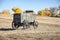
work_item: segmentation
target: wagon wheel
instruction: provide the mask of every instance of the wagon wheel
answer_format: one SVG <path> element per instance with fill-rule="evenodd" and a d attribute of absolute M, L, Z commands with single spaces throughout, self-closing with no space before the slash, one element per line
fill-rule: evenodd
<path fill-rule="evenodd" d="M 38 26 L 38 22 L 36 21 L 34 21 L 33 24 L 34 29 L 36 29 Z"/>
<path fill-rule="evenodd" d="M 15 31 L 18 27 L 12 22 L 12 29 L 15 29 Z"/>
<path fill-rule="evenodd" d="M 29 22 L 24 20 L 23 23 L 23 29 L 26 29 L 30 27 Z"/>

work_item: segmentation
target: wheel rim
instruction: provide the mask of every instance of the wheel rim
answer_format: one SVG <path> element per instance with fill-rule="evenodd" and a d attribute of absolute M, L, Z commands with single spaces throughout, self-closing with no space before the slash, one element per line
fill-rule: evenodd
<path fill-rule="evenodd" d="M 28 21 L 24 21 L 23 24 L 23 28 L 26 29 L 30 27 L 30 26 Z"/>
<path fill-rule="evenodd" d="M 16 25 L 15 27 L 14 23 L 12 23 L 12 28 L 15 29 L 16 29 Z"/>
<path fill-rule="evenodd" d="M 36 21 L 34 21 L 33 26 L 35 30 L 38 26 L 38 22 Z"/>

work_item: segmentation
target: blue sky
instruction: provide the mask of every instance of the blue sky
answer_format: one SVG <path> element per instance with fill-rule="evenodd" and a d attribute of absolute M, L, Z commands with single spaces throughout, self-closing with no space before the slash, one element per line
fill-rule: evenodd
<path fill-rule="evenodd" d="M 60 0 L 0 0 L 0 13 L 2 10 L 6 10 L 6 9 L 11 11 L 9 12 L 12 12 L 11 8 L 12 10 L 12 7 L 16 6 L 22 9 L 23 11 L 28 10 L 34 10 L 36 13 L 39 9 L 40 10 L 45 8 L 56 7 L 60 5 Z"/>

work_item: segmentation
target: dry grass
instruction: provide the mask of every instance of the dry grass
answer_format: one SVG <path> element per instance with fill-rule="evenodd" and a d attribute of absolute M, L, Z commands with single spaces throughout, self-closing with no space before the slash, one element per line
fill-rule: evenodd
<path fill-rule="evenodd" d="M 36 19 L 39 23 L 39 24 L 38 28 L 34 30 L 32 26 L 31 27 L 31 28 L 24 30 L 23 30 L 20 28 L 16 30 L 12 30 L 11 24 L 12 22 L 12 16 L 11 15 L 9 16 L 5 15 L 7 16 L 4 15 L 2 16 L 0 16 L 0 40 L 60 40 L 60 18 L 56 18 L 52 17 L 54 18 L 50 17 L 43 17 L 37 16 Z"/>

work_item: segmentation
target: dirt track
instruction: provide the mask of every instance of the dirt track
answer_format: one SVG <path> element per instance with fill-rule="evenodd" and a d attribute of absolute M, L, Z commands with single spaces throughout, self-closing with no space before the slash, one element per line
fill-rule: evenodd
<path fill-rule="evenodd" d="M 9 18 L 5 17 L 0 17 L 0 40 L 60 40 L 60 18 L 48 17 L 39 17 L 41 16 L 38 17 L 37 15 L 36 19 L 39 23 L 39 24 L 38 28 L 34 30 L 34 29 L 31 25 L 31 28 L 24 30 L 21 29 L 23 27 L 18 28 L 20 29 L 15 30 L 13 30 L 11 26 L 12 18 L 13 17 L 7 17 Z"/>

